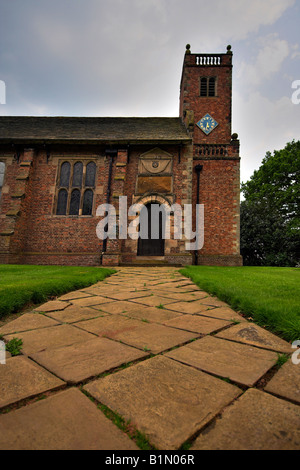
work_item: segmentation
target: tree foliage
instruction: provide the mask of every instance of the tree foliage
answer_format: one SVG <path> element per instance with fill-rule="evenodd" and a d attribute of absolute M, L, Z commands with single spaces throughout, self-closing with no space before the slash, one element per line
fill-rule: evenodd
<path fill-rule="evenodd" d="M 249 181 L 242 184 L 242 189 L 245 199 L 241 204 L 241 252 L 244 258 L 244 264 L 249 265 L 288 266 L 295 266 L 300 260 L 300 141 L 287 143 L 285 148 L 272 154 L 268 152 L 263 160 L 260 168 L 254 172 Z"/>

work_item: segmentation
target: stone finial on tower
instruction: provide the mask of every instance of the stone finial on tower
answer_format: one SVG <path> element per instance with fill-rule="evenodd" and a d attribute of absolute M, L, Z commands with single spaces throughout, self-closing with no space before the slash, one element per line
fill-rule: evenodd
<path fill-rule="evenodd" d="M 229 45 L 227 47 L 227 54 L 231 54 L 232 56 L 232 50 L 231 49 L 232 47 L 233 46 Z"/>
<path fill-rule="evenodd" d="M 191 47 L 190 44 L 187 44 L 186 47 L 186 54 L 191 54 L 190 47 Z"/>

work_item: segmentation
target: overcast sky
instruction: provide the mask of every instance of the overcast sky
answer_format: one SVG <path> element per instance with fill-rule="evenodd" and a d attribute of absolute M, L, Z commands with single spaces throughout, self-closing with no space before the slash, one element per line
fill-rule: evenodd
<path fill-rule="evenodd" d="M 241 141 L 241 180 L 245 182 L 260 165 L 266 151 L 283 148 L 288 141 L 300 139 L 300 105 L 292 104 L 292 83 L 300 78 L 300 0 L 81 0 L 0 0 L 0 79 L 6 84 L 6 104 L 0 104 L 0 115 L 93 116 L 179 116 L 179 89 L 185 45 L 190 42 L 192 53 L 225 52 L 228 44 L 232 45 L 234 66 L 233 97 L 233 132 L 237 132 Z"/>

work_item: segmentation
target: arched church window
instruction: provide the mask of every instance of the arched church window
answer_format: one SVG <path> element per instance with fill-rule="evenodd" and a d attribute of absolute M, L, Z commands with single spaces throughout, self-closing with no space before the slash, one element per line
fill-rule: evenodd
<path fill-rule="evenodd" d="M 61 167 L 60 178 L 60 187 L 69 187 L 70 176 L 71 166 L 69 162 L 64 162 Z"/>
<path fill-rule="evenodd" d="M 79 215 L 80 203 L 80 192 L 78 189 L 74 189 L 71 193 L 70 208 L 69 215 Z"/>
<path fill-rule="evenodd" d="M 66 215 L 67 208 L 68 194 L 67 190 L 63 189 L 61 189 L 58 194 L 57 209 L 56 215 Z"/>
<path fill-rule="evenodd" d="M 91 162 L 87 164 L 86 171 L 85 187 L 93 187 L 95 186 L 96 168 L 96 164 L 93 162 Z"/>
<path fill-rule="evenodd" d="M 75 187 L 80 187 L 80 189 L 82 185 L 83 173 L 83 166 L 82 162 L 78 162 L 74 164 L 73 175 L 73 182 L 72 186 Z"/>
<path fill-rule="evenodd" d="M 87 189 L 84 194 L 83 204 L 82 215 L 90 215 L 92 214 L 93 204 L 93 192 L 91 189 Z"/>
<path fill-rule="evenodd" d="M 55 214 L 61 216 L 91 216 L 93 213 L 94 192 L 96 180 L 96 163 L 89 161 L 85 162 L 76 160 L 71 161 L 63 161 L 59 167 L 56 192 L 56 199 Z"/>

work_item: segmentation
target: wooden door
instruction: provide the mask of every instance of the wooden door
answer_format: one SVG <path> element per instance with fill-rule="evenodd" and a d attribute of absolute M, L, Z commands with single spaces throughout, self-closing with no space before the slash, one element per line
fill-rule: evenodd
<path fill-rule="evenodd" d="M 138 256 L 164 256 L 164 237 L 165 215 L 163 210 L 158 212 L 159 204 L 152 203 L 143 207 L 143 208 L 140 214 L 140 236 L 138 242 Z M 153 231 L 155 232 L 154 237 L 153 236 Z"/>

